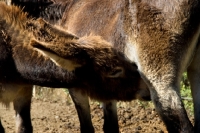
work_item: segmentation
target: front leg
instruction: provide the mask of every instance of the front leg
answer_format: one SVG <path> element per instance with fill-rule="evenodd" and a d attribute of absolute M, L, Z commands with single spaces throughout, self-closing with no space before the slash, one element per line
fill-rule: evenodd
<path fill-rule="evenodd" d="M 69 89 L 69 92 L 74 103 L 77 111 L 80 123 L 81 133 L 94 133 L 94 128 L 92 124 L 90 110 L 89 102 L 87 94 L 82 91 L 77 90 L 79 89 L 74 88 L 73 89 Z M 81 90 L 83 90 L 82 88 Z"/>
<path fill-rule="evenodd" d="M 170 56 L 170 59 L 165 52 L 166 51 L 162 51 L 164 53 L 159 53 L 160 51 L 156 49 L 157 53 L 148 53 L 144 56 L 140 56 L 142 62 L 137 64 L 141 74 L 144 80 L 145 80 L 149 87 L 151 95 L 151 98 L 155 106 L 155 108 L 161 118 L 165 124 L 167 129 L 169 133 L 192 133 L 193 131 L 193 126 L 190 121 L 188 117 L 182 101 L 181 99 L 180 92 L 180 82 L 184 68 L 187 66 L 184 66 L 184 59 L 177 59 L 175 55 Z"/>
<path fill-rule="evenodd" d="M 119 133 L 119 127 L 118 123 L 117 110 L 116 103 L 118 102 L 114 101 L 106 101 L 108 102 L 103 102 L 104 119 L 104 123 L 103 127 L 104 133 Z"/>
<path fill-rule="evenodd" d="M 17 86 L 18 88 L 16 93 L 16 97 L 13 101 L 14 108 L 16 115 L 16 133 L 32 133 L 33 131 L 31 122 L 30 109 L 31 105 L 32 91 L 32 87 L 34 86 Z"/>
<path fill-rule="evenodd" d="M 1 120 L 0 121 L 0 133 L 5 133 L 5 131 L 2 125 Z"/>
<path fill-rule="evenodd" d="M 188 68 L 188 78 L 190 82 L 193 99 L 194 107 L 194 119 L 195 117 L 194 132 L 196 133 L 200 133 L 200 44 L 199 47 L 195 54 L 195 55 L 192 62 Z"/>
<path fill-rule="evenodd" d="M 178 92 L 174 90 L 178 89 L 177 87 L 173 86 L 166 86 L 168 85 L 160 87 L 156 86 L 156 88 L 152 88 L 151 91 L 152 96 L 152 100 L 155 106 L 155 108 L 158 113 L 165 124 L 169 133 L 192 133 L 193 131 L 193 127 L 188 117 L 185 109 L 181 100 L 181 98 Z"/>

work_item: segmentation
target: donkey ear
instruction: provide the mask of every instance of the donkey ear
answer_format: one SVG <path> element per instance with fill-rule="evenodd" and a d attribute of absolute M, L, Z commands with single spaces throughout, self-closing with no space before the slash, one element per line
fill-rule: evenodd
<path fill-rule="evenodd" d="M 53 62 L 58 66 L 68 71 L 72 71 L 79 67 L 81 67 L 83 65 L 85 65 L 80 63 L 81 62 L 77 63 L 77 60 L 76 60 L 72 58 L 66 59 L 62 57 L 57 54 L 53 50 L 48 48 L 48 44 L 35 40 L 31 40 L 30 46 L 31 44 L 37 52 L 38 50 L 38 52 L 42 55 L 52 60 L 52 62 Z"/>
<path fill-rule="evenodd" d="M 77 39 L 80 37 L 77 37 L 77 36 L 73 34 L 68 31 L 65 31 L 59 27 L 55 25 L 53 25 L 49 23 L 43 19 L 42 18 L 38 18 L 36 22 L 39 27 L 43 30 L 48 33 L 52 36 L 56 37 L 63 38 L 71 40 L 73 39 Z"/>

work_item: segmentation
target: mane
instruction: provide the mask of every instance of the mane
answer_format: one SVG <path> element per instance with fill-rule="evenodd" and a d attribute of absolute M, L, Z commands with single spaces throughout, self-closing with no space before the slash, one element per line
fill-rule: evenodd
<path fill-rule="evenodd" d="M 22 11 L 22 9 L 16 6 L 9 6 L 4 3 L 5 2 L 0 2 L 0 22 L 4 21 L 8 27 L 16 28 L 21 29 L 25 29 L 25 25 L 26 23 L 29 19 L 27 17 L 28 14 Z"/>
<path fill-rule="evenodd" d="M 62 19 L 64 12 L 66 12 L 67 9 L 71 6 L 72 2 L 71 0 L 67 0 L 69 1 L 61 2 L 54 3 L 45 8 L 46 9 L 41 11 L 39 16 L 43 18 L 45 20 L 51 23 L 52 24 L 58 23 L 58 21 Z"/>

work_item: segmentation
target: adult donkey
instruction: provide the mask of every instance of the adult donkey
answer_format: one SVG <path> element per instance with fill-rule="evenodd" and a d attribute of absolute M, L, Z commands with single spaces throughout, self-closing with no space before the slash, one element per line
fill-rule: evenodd
<path fill-rule="evenodd" d="M 61 25 L 66 29 L 79 36 L 83 36 L 89 34 L 100 35 L 106 40 L 112 43 L 116 49 L 119 49 L 127 55 L 129 59 L 136 62 L 139 68 L 141 74 L 148 84 L 151 92 L 151 97 L 155 105 L 156 111 L 157 111 L 167 127 L 167 129 L 170 133 L 179 132 L 183 133 L 200 132 L 200 101 L 199 97 L 200 93 L 200 84 L 199 80 L 200 68 L 199 62 L 200 54 L 199 42 L 200 26 L 200 17 L 197 16 L 200 14 L 200 0 L 194 0 L 131 0 L 67 0 L 67 4 L 62 19 Z M 189 80 L 191 84 L 192 94 L 194 103 L 195 123 L 194 128 L 189 120 L 180 97 L 180 82 L 182 74 L 187 69 Z"/>

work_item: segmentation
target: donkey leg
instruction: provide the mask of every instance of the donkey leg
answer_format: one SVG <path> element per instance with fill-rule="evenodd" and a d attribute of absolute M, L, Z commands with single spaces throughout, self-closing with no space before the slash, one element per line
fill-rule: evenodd
<path fill-rule="evenodd" d="M 141 66 L 144 67 L 144 71 L 142 72 L 143 76 L 143 77 L 149 85 L 151 96 L 151 98 L 155 106 L 155 108 L 161 118 L 165 124 L 169 133 L 189 133 L 193 132 L 193 126 L 188 117 L 182 101 L 181 99 L 180 92 L 180 82 L 182 74 L 183 69 L 178 68 L 178 65 L 176 65 L 172 66 L 168 64 L 161 66 L 161 64 L 157 63 L 152 63 L 157 65 L 161 69 L 159 69 L 155 71 L 153 69 L 155 68 L 151 67 L 147 67 L 147 69 L 145 65 Z M 162 66 L 166 66 L 169 65 L 168 69 Z M 180 71 L 175 71 L 177 70 L 182 70 Z"/>
<path fill-rule="evenodd" d="M 103 102 L 104 119 L 104 122 L 103 129 L 105 133 L 119 133 L 118 119 L 117 114 L 117 110 L 116 103 L 118 102 L 114 101 L 109 101 L 107 102 Z"/>
<path fill-rule="evenodd" d="M 92 124 L 90 112 L 90 109 L 89 102 L 87 94 L 83 93 L 85 92 L 77 91 L 74 87 L 73 89 L 69 89 L 69 92 L 74 103 L 77 111 L 80 122 L 80 125 L 81 133 L 94 133 L 94 128 Z"/>
<path fill-rule="evenodd" d="M 34 86 L 18 86 L 17 92 L 16 93 L 16 97 L 13 101 L 13 103 L 16 115 L 16 133 L 32 133 L 33 131 L 31 122 L 30 109 L 31 105 L 32 91 L 32 87 Z"/>
<path fill-rule="evenodd" d="M 192 97 L 193 95 L 194 110 L 195 123 L 194 128 L 195 133 L 200 133 L 200 47 L 199 47 L 194 57 L 192 62 L 188 68 L 188 78 L 190 82 L 191 85 Z"/>
<path fill-rule="evenodd" d="M 1 120 L 0 121 L 0 133 L 5 133 L 5 131 L 2 125 Z"/>

